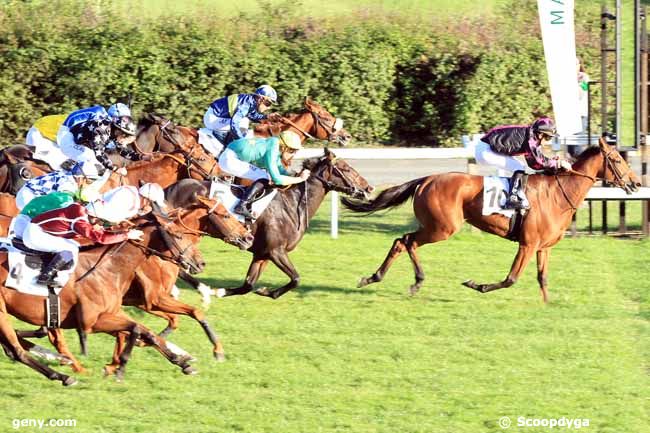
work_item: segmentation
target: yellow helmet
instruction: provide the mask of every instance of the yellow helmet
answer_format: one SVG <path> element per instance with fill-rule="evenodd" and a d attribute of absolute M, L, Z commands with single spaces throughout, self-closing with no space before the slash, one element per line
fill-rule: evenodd
<path fill-rule="evenodd" d="M 300 138 L 298 134 L 292 131 L 284 131 L 279 134 L 280 143 L 292 149 L 297 150 L 302 149 L 302 144 Z"/>

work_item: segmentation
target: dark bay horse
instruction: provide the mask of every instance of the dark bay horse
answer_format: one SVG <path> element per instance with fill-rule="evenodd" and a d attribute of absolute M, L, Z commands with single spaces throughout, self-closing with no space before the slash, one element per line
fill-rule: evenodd
<path fill-rule="evenodd" d="M 41 161 L 33 159 L 33 153 L 25 146 L 17 145 L 4 148 L 0 152 L 0 192 L 14 194 L 14 196 L 27 180 L 44 174 L 51 171 L 50 166 Z"/>
<path fill-rule="evenodd" d="M 145 233 L 142 241 L 128 241 L 119 245 L 97 246 L 80 254 L 79 263 L 70 280 L 60 293 L 61 328 L 83 329 L 85 333 L 102 332 L 112 334 L 127 333 L 129 337 L 126 347 L 115 346 L 114 359 L 119 365 L 116 371 L 117 378 L 122 378 L 134 344 L 139 338 L 154 346 L 164 357 L 188 374 L 195 373 L 186 358 L 178 356 L 168 349 L 165 340 L 130 318 L 121 310 L 122 298 L 130 286 L 137 268 L 152 254 L 177 263 L 190 260 L 199 268 L 200 252 L 181 236 L 179 243 L 182 247 L 179 252 L 170 248 L 165 241 L 165 236 L 183 230 L 175 223 L 164 227 L 150 214 L 136 221 L 136 226 Z M 74 378 L 57 372 L 33 359 L 23 348 L 7 316 L 11 314 L 21 320 L 36 325 L 44 325 L 46 319 L 44 297 L 26 294 L 0 286 L 0 343 L 10 357 L 34 369 L 51 380 L 59 380 L 66 386 L 76 383 Z M 7 276 L 7 253 L 0 253 L 0 281 L 4 282 Z M 70 356 L 64 341 L 55 341 L 56 349 L 65 356 Z"/>
<path fill-rule="evenodd" d="M 254 223 L 251 228 L 254 238 L 253 246 L 249 249 L 254 255 L 243 285 L 237 288 L 227 289 L 218 295 L 222 296 L 241 295 L 254 290 L 254 286 L 268 262 L 272 262 L 284 273 L 290 277 L 290 282 L 283 286 L 274 290 L 263 288 L 256 290 L 256 294 L 276 299 L 299 285 L 299 275 L 287 254 L 295 249 L 307 230 L 309 222 L 316 212 L 329 191 L 337 191 L 358 198 L 366 197 L 373 189 L 361 175 L 343 160 L 336 157 L 333 152 L 326 149 L 324 156 L 305 160 L 303 166 L 312 172 L 307 181 L 278 192 L 262 215 Z"/>
<path fill-rule="evenodd" d="M 519 238 L 519 248 L 509 273 L 503 281 L 491 284 L 478 284 L 470 280 L 462 284 L 483 293 L 512 286 L 517 280 L 533 256 L 537 254 L 537 266 L 538 280 L 544 302 L 548 302 L 547 280 L 550 249 L 561 240 L 572 219 L 573 214 L 597 179 L 608 181 L 630 192 L 640 186 L 640 182 L 616 149 L 609 146 L 601 139 L 599 146 L 586 149 L 578 158 L 571 173 L 551 175 L 530 175 L 526 192 L 532 207 L 523 222 Z M 415 272 L 415 283 L 410 288 L 410 294 L 416 294 L 424 280 L 424 274 L 415 250 L 420 246 L 445 240 L 460 230 L 464 221 L 486 232 L 506 237 L 509 230 L 509 218 L 498 214 L 482 216 L 483 198 L 483 177 L 461 173 L 446 173 L 413 180 L 401 185 L 384 190 L 374 200 L 367 202 L 343 199 L 343 205 L 355 212 L 370 213 L 400 205 L 413 196 L 414 213 L 420 225 L 417 230 L 394 240 L 393 245 L 383 263 L 372 276 L 361 278 L 358 288 L 381 281 L 396 258 L 406 250 L 412 262 Z"/>

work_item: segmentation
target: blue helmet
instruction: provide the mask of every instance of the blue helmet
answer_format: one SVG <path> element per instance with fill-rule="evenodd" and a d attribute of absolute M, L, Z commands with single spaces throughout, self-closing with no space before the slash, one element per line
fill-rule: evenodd
<path fill-rule="evenodd" d="M 274 104 L 277 103 L 277 93 L 274 88 L 269 85 L 262 85 L 255 90 L 255 94 L 263 97 L 270 101 Z"/>

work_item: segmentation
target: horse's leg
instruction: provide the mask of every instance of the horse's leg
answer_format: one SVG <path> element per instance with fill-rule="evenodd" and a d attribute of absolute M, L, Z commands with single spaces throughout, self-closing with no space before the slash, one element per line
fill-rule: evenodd
<path fill-rule="evenodd" d="M 542 249 L 537 252 L 537 265 L 538 275 L 537 275 L 540 288 L 542 294 L 543 302 L 546 303 L 549 301 L 547 288 L 548 282 L 547 278 L 548 272 L 548 266 L 550 253 L 550 249 Z"/>
<path fill-rule="evenodd" d="M 511 269 L 506 279 L 498 283 L 486 284 L 478 284 L 471 280 L 463 282 L 464 285 L 482 293 L 486 293 L 495 290 L 512 286 L 517 280 L 531 259 L 537 248 L 535 247 L 520 245 L 517 254 L 511 267 Z"/>
<path fill-rule="evenodd" d="M 259 295 L 277 299 L 288 291 L 298 286 L 300 281 L 300 277 L 294 266 L 287 255 L 286 251 L 282 250 L 274 250 L 271 255 L 271 261 L 285 274 L 290 277 L 290 282 L 280 288 L 273 290 L 269 290 L 266 288 L 257 289 L 254 293 Z"/>
<path fill-rule="evenodd" d="M 84 330 L 79 327 L 76 329 L 78 336 L 80 345 L 81 353 L 84 356 L 88 356 L 87 343 L 87 335 Z"/>
<path fill-rule="evenodd" d="M 137 339 L 140 338 L 146 343 L 153 346 L 170 362 L 180 367 L 185 374 L 193 374 L 197 372 L 188 364 L 190 357 L 186 356 L 179 356 L 173 353 L 167 346 L 165 340 L 161 338 L 144 326 L 132 320 L 121 311 L 115 314 L 109 313 L 102 313 L 98 318 L 91 328 L 95 332 L 102 332 L 112 334 L 122 331 L 129 332 L 129 337 L 127 343 L 123 350 L 119 355 L 118 359 L 120 364 L 116 371 L 116 376 L 120 379 L 123 377 L 126 364 Z"/>
<path fill-rule="evenodd" d="M 211 301 L 210 295 L 214 293 L 210 286 L 203 283 L 199 280 L 193 276 L 180 269 L 178 277 L 187 283 L 192 287 L 198 291 L 199 291 L 202 296 L 202 302 L 206 310 Z"/>
<path fill-rule="evenodd" d="M 391 248 L 382 264 L 375 272 L 375 273 L 368 277 L 362 277 L 356 286 L 359 288 L 363 287 L 372 283 L 380 282 L 383 278 L 390 267 L 400 254 L 405 251 L 405 239 L 407 238 L 408 234 L 400 238 L 395 239 Z"/>
<path fill-rule="evenodd" d="M 119 332 L 114 336 L 116 337 L 112 359 L 112 363 L 105 365 L 103 371 L 105 376 L 110 376 L 115 374 L 116 370 L 120 367 L 121 363 L 120 359 L 120 355 L 124 350 L 126 342 L 126 338 L 130 335 L 125 332 Z"/>
<path fill-rule="evenodd" d="M 65 340 L 64 335 L 62 330 L 58 328 L 54 329 L 48 329 L 48 336 L 50 341 L 60 354 L 72 361 L 72 366 L 73 371 L 80 373 L 85 373 L 86 371 L 82 365 L 74 356 L 70 351 Z"/>
<path fill-rule="evenodd" d="M 151 314 L 164 319 L 167 320 L 168 324 L 165 329 L 158 334 L 161 337 L 166 338 L 174 331 L 178 328 L 179 320 L 177 315 L 173 314 L 163 311 L 152 310 L 148 310 L 146 305 L 140 305 L 137 307 Z"/>
<path fill-rule="evenodd" d="M 0 311 L 0 338 L 3 348 L 11 353 L 10 358 L 22 363 L 35 370 L 51 380 L 60 380 L 64 386 L 68 386 L 76 384 L 76 379 L 58 372 L 40 363 L 31 357 L 21 346 L 18 338 L 11 324 L 5 314 L 4 307 Z"/>
<path fill-rule="evenodd" d="M 203 312 L 199 309 L 174 299 L 171 296 L 163 295 L 153 302 L 152 307 L 160 310 L 166 313 L 181 314 L 186 315 L 191 317 L 199 323 L 213 345 L 213 355 L 217 361 L 224 361 L 225 357 L 222 344 L 217 334 L 210 326 L 207 321 Z"/>
<path fill-rule="evenodd" d="M 409 287 L 409 293 L 414 296 L 419 290 L 424 280 L 424 273 L 418 256 L 415 249 L 422 245 L 428 243 L 424 238 L 420 240 L 421 230 L 419 230 L 412 235 L 408 235 L 405 243 L 406 249 L 413 265 L 415 276 L 415 283 Z"/>
<path fill-rule="evenodd" d="M 244 285 L 234 289 L 217 289 L 217 297 L 223 297 L 235 295 L 242 295 L 248 293 L 254 289 L 254 286 L 262 272 L 268 263 L 268 259 L 264 258 L 254 258 L 249 267 Z"/>
<path fill-rule="evenodd" d="M 47 327 L 43 326 L 39 328 L 38 329 L 29 331 L 25 330 L 16 330 L 16 334 L 21 338 L 42 338 L 48 336 Z"/>

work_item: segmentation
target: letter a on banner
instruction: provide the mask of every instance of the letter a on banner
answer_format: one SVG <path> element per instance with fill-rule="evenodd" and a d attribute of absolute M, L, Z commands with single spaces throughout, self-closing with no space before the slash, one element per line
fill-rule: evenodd
<path fill-rule="evenodd" d="M 565 137 L 580 132 L 582 128 L 579 110 L 577 75 L 576 66 L 575 32 L 574 23 L 574 0 L 538 0 L 538 6 L 545 57 L 555 119 L 559 135 Z"/>

